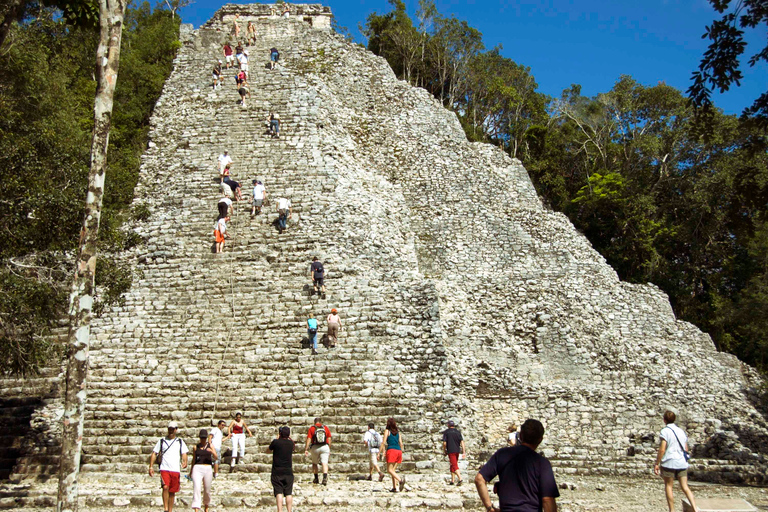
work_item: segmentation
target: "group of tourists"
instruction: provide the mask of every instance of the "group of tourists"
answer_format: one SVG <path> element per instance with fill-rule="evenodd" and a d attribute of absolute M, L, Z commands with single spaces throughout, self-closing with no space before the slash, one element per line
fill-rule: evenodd
<path fill-rule="evenodd" d="M 559 493 L 550 461 L 536 451 L 544 437 L 544 426 L 537 419 L 527 419 L 518 430 L 512 424 L 507 446 L 496 451 L 479 470 L 474 479 L 480 500 L 487 512 L 556 512 Z M 655 474 L 663 477 L 669 512 L 674 512 L 673 485 L 676 479 L 694 510 L 698 511 L 693 494 L 687 484 L 688 442 L 685 432 L 675 424 L 676 414 L 666 410 L 662 418 L 666 426 L 660 432 L 661 441 L 654 469 Z M 391 493 L 409 491 L 405 475 L 398 474 L 397 469 L 403 460 L 404 444 L 403 435 L 394 418 L 388 418 L 383 434 L 378 432 L 371 422 L 362 439 L 369 456 L 368 481 L 376 472 L 381 483 L 388 474 L 392 482 Z M 225 421 L 220 420 L 211 431 L 200 430 L 189 471 L 193 487 L 191 507 L 197 511 L 201 508 L 209 511 L 212 481 L 218 475 Z M 173 420 L 168 426 L 168 434 L 156 442 L 149 459 L 149 475 L 154 476 L 154 465 L 159 463 L 164 511 L 172 512 L 176 495 L 180 490 L 180 471 L 188 467 L 188 446 L 178 435 L 178 424 Z M 292 463 L 297 444 L 290 438 L 291 428 L 282 425 L 266 450 L 272 455 L 271 480 L 278 512 L 282 512 L 284 500 L 287 511 L 291 512 L 294 477 Z M 307 431 L 304 454 L 312 463 L 313 484 L 327 486 L 333 432 L 317 417 Z M 450 474 L 449 486 L 463 483 L 458 461 L 466 457 L 464 438 L 453 421 L 448 421 L 442 435 L 443 454 L 448 457 Z M 227 437 L 232 439 L 232 467 L 240 463 L 245 454 L 245 434 L 253 435 L 239 411 L 230 423 Z M 497 478 L 492 492 L 498 497 L 499 506 L 494 505 L 487 485 Z M 379 467 L 382 457 L 386 464 L 386 475 Z"/>
<path fill-rule="evenodd" d="M 233 50 L 232 46 L 227 42 L 222 48 L 224 55 L 224 63 L 220 58 L 214 65 L 212 73 L 213 89 L 214 91 L 223 85 L 223 66 L 226 65 L 226 69 L 235 68 L 235 83 L 240 99 L 239 103 L 242 107 L 246 107 L 246 98 L 250 99 L 249 82 L 249 54 L 239 41 Z M 267 68 L 273 71 L 277 67 L 280 55 L 278 49 L 273 47 L 269 52 L 269 60 Z M 269 120 L 269 128 L 274 137 L 278 137 L 279 125 L 279 116 L 275 113 L 270 113 Z M 255 28 L 250 21 L 248 26 L 249 36 L 249 42 L 255 41 Z M 277 121 L 277 129 L 272 121 Z M 252 36 L 251 28 L 254 31 Z"/>

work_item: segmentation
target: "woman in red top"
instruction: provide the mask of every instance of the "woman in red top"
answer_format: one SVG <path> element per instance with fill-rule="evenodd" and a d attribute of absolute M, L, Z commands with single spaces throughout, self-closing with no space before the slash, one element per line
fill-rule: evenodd
<path fill-rule="evenodd" d="M 242 419 L 242 415 L 238 412 L 234 420 L 230 423 L 228 437 L 232 439 L 232 460 L 231 465 L 239 464 L 241 457 L 244 457 L 245 451 L 245 435 L 244 431 L 247 432 L 249 437 L 253 436 L 245 421 Z M 240 448 L 240 451 L 238 455 L 238 444 Z"/>

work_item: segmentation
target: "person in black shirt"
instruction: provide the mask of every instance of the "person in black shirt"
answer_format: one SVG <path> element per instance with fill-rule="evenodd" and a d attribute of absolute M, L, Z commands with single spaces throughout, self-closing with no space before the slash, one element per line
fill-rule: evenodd
<path fill-rule="evenodd" d="M 454 478 L 458 479 L 457 486 L 463 483 L 458 463 L 459 455 L 465 456 L 465 444 L 461 432 L 455 428 L 455 422 L 451 420 L 447 422 L 448 429 L 443 432 L 443 453 L 449 457 L 449 461 L 451 477 L 450 485 L 454 485 Z"/>
<path fill-rule="evenodd" d="M 282 512 L 283 508 L 283 498 L 285 495 L 285 500 L 287 512 L 292 512 L 292 490 L 294 479 L 292 468 L 292 455 L 295 450 L 295 443 L 290 437 L 290 427 L 284 426 L 279 429 L 279 436 L 271 442 L 268 448 L 268 452 L 273 454 L 273 458 L 271 474 L 271 480 L 276 499 L 278 512 Z"/>
<path fill-rule="evenodd" d="M 550 462 L 546 458 L 535 451 L 543 439 L 544 427 L 538 420 L 528 419 L 521 427 L 521 445 L 499 449 L 480 470 L 476 476 L 475 482 L 481 501 L 488 512 L 557 512 L 556 498 L 559 494 Z M 497 476 L 499 477 L 498 487 L 499 507 L 494 507 L 488 492 L 487 483 Z"/>
<path fill-rule="evenodd" d="M 316 294 L 319 288 L 322 294 L 325 295 L 324 277 L 324 273 L 325 275 L 323 264 L 319 261 L 317 257 L 313 257 L 313 261 L 310 267 L 310 273 L 312 277 L 313 283 L 313 289 Z"/>

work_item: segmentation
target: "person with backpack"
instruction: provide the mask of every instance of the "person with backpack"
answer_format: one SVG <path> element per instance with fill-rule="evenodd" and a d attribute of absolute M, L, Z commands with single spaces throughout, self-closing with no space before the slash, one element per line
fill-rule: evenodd
<path fill-rule="evenodd" d="M 274 47 L 270 49 L 270 70 L 274 70 L 278 62 L 279 58 L 279 51 L 275 48 Z"/>
<path fill-rule="evenodd" d="M 313 484 L 319 484 L 318 473 L 318 464 L 322 465 L 323 476 L 322 485 L 327 486 L 328 470 L 328 463 L 330 454 L 331 434 L 330 429 L 322 424 L 320 417 L 314 419 L 314 425 L 309 428 L 305 446 L 305 456 L 311 456 L 312 467 L 314 475 Z"/>
<path fill-rule="evenodd" d="M 396 472 L 398 465 L 402 463 L 403 444 L 401 434 L 394 418 L 388 418 L 386 427 L 382 443 L 385 448 L 385 458 L 387 465 L 387 472 L 392 478 L 393 487 L 389 492 L 403 492 L 405 485 L 405 476 L 398 476 Z M 378 457 L 381 458 L 381 452 Z"/>
<path fill-rule="evenodd" d="M 461 432 L 456 428 L 454 420 L 450 420 L 446 423 L 448 428 L 443 432 L 442 442 L 444 455 L 448 455 L 451 478 L 450 485 L 454 485 L 454 477 L 458 479 L 455 485 L 460 485 L 463 483 L 458 462 L 460 457 L 465 457 L 465 444 Z"/>
<path fill-rule="evenodd" d="M 375 429 L 373 423 L 368 423 L 368 430 L 364 435 L 363 442 L 368 450 L 369 454 L 369 475 L 367 480 L 371 481 L 374 469 L 378 473 L 380 482 L 383 481 L 385 474 L 380 469 L 378 463 L 378 456 L 382 443 L 382 437 Z"/>
<path fill-rule="evenodd" d="M 499 512 L 509 510 L 552 512 L 557 512 L 556 498 L 560 495 L 551 465 L 547 458 L 535 452 L 544 437 L 544 427 L 538 420 L 528 419 L 523 424 L 520 431 L 521 445 L 501 448 L 493 454 L 485 465 L 480 469 L 475 478 L 475 483 L 480 499 L 488 512 Z M 498 476 L 497 493 L 499 497 L 499 507 L 494 507 L 486 484 Z"/>
<path fill-rule="evenodd" d="M 324 278 L 324 274 L 325 274 L 323 265 L 315 255 L 309 269 L 309 273 L 312 279 L 314 293 L 318 293 L 318 288 L 322 294 L 325 294 Z"/>
<path fill-rule="evenodd" d="M 213 472 L 212 468 L 214 461 L 218 460 L 219 454 L 211 444 L 209 438 L 209 433 L 205 428 L 199 431 L 199 441 L 195 448 L 190 472 L 193 485 L 193 496 L 191 506 L 195 511 L 199 511 L 202 505 L 207 512 L 211 501 L 211 488 L 213 477 Z"/>
<path fill-rule="evenodd" d="M 307 331 L 308 335 L 309 343 L 312 348 L 312 355 L 317 355 L 317 341 L 318 323 L 315 318 L 309 318 L 307 321 Z"/>
<path fill-rule="evenodd" d="M 292 512 L 292 491 L 294 480 L 294 476 L 292 468 L 292 456 L 295 450 L 295 443 L 290 437 L 290 428 L 286 426 L 280 427 L 278 437 L 272 441 L 267 450 L 268 452 L 273 454 L 271 474 L 271 482 L 273 487 L 273 491 L 276 499 L 278 512 L 282 512 L 283 500 L 284 496 L 287 512 Z"/>
<path fill-rule="evenodd" d="M 675 424 L 676 416 L 674 412 L 668 410 L 662 415 L 665 426 L 660 432 L 660 444 L 654 469 L 654 474 L 662 476 L 665 484 L 665 492 L 670 512 L 674 512 L 674 499 L 673 494 L 674 480 L 677 479 L 681 489 L 689 501 L 694 510 L 698 511 L 694 497 L 687 483 L 688 456 L 688 439 L 686 433 Z"/>
<path fill-rule="evenodd" d="M 177 436 L 178 426 L 175 421 L 171 421 L 167 428 L 168 432 L 167 436 L 158 440 L 154 447 L 149 459 L 149 476 L 154 477 L 154 464 L 159 463 L 164 511 L 172 512 L 175 500 L 175 495 L 180 489 L 180 477 L 181 469 L 187 468 L 188 456 L 188 448 L 185 442 Z"/>
<path fill-rule="evenodd" d="M 333 348 L 335 347 L 338 339 L 338 334 L 342 328 L 340 317 L 338 313 L 337 309 L 333 308 L 327 318 L 328 334 L 327 332 L 329 346 Z"/>
<path fill-rule="evenodd" d="M 250 438 L 254 436 L 248 427 L 240 412 L 237 412 L 234 420 L 231 421 L 228 430 L 228 438 L 232 438 L 232 455 L 231 466 L 233 466 L 240 463 L 241 458 L 244 458 L 245 452 L 245 433 L 247 433 Z"/>

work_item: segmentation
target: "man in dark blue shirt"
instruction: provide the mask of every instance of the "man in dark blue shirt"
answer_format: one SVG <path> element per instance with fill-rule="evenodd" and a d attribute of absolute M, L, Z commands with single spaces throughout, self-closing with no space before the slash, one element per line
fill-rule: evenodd
<path fill-rule="evenodd" d="M 480 470 L 475 479 L 477 490 L 483 504 L 489 512 L 557 512 L 556 498 L 559 494 L 550 462 L 546 458 L 535 451 L 543 439 L 544 427 L 538 420 L 528 419 L 521 427 L 520 437 L 522 444 L 518 446 L 502 448 L 496 452 Z M 487 484 L 497 476 L 499 477 L 498 487 L 499 507 L 494 507 L 488 492 Z"/>

